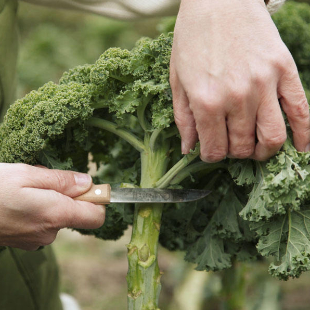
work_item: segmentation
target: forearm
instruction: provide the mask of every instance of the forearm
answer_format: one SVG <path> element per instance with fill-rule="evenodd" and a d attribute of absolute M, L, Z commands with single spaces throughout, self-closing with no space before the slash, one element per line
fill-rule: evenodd
<path fill-rule="evenodd" d="M 161 16 L 172 16 L 177 14 L 179 6 L 180 0 L 104 0 L 19 0 L 26 2 L 55 8 L 72 9 L 92 13 L 123 20 L 133 20 L 141 18 Z"/>
<path fill-rule="evenodd" d="M 149 0 L 147 1 L 143 0 L 137 1 L 139 0 L 20 0 L 22 1 L 51 7 L 69 9 L 73 9 L 97 14 L 114 18 L 131 20 L 145 17 L 162 16 L 166 16 L 177 15 L 179 8 L 180 0 Z M 265 0 L 269 12 L 272 14 L 278 10 L 281 5 L 286 1 L 284 0 Z M 252 2 L 256 0 L 248 0 Z"/>

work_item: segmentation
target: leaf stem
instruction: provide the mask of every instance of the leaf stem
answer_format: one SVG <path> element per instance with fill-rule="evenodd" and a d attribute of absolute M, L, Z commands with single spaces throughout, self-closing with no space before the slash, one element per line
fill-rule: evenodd
<path fill-rule="evenodd" d="M 131 76 L 128 76 L 124 75 L 124 76 L 113 74 L 111 71 L 109 74 L 109 77 L 120 81 L 124 83 L 128 83 L 132 81 L 133 80 Z"/>
<path fill-rule="evenodd" d="M 200 171 L 207 170 L 208 173 L 217 169 L 227 169 L 227 164 L 226 164 L 222 162 L 214 164 L 206 163 L 201 161 L 190 165 L 186 167 L 181 171 L 171 180 L 170 185 L 174 185 L 179 184 L 193 173 Z"/>
<path fill-rule="evenodd" d="M 158 128 L 154 130 L 150 138 L 150 143 L 149 141 L 150 148 L 153 152 L 155 149 L 155 144 L 157 139 L 159 135 L 163 129 L 164 128 Z"/>
<path fill-rule="evenodd" d="M 143 99 L 143 103 L 137 109 L 137 115 L 139 122 L 141 126 L 144 131 L 147 131 L 151 129 L 151 126 L 147 120 L 145 116 L 145 110 L 148 104 L 151 100 L 151 96 L 146 97 L 148 98 Z"/>
<path fill-rule="evenodd" d="M 143 142 L 137 137 L 133 134 L 127 131 L 128 130 L 120 129 L 116 124 L 109 121 L 98 118 L 92 117 L 86 123 L 87 125 L 103 129 L 115 134 L 123 139 L 129 143 L 136 149 L 140 152 L 146 151 L 145 150 L 145 146 Z"/>
<path fill-rule="evenodd" d="M 288 227 L 289 225 L 288 234 L 288 240 L 286 248 L 286 253 L 287 255 L 288 247 L 289 242 L 290 244 L 291 237 L 291 233 L 292 229 L 291 224 L 292 226 L 291 220 L 292 222 L 291 217 L 291 212 L 290 207 L 287 212 L 288 216 Z"/>
<path fill-rule="evenodd" d="M 100 99 L 96 101 L 91 104 L 92 108 L 97 109 L 103 108 L 107 108 L 108 106 L 108 100 L 107 100 L 103 98 Z"/>
<path fill-rule="evenodd" d="M 155 188 L 166 188 L 170 183 L 173 178 L 196 158 L 198 157 L 200 152 L 200 148 L 198 147 L 197 146 L 196 150 L 191 153 L 186 155 L 173 166 L 161 179 L 157 181 L 154 185 Z"/>
<path fill-rule="evenodd" d="M 164 134 L 164 138 L 167 139 L 177 135 L 179 133 L 178 129 L 176 125 L 175 125 L 171 127 L 166 129 Z"/>

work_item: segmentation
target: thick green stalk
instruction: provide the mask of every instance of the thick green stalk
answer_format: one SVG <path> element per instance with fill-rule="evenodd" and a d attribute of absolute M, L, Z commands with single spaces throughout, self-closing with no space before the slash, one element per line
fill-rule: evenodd
<path fill-rule="evenodd" d="M 142 105 L 140 105 L 137 109 L 137 115 L 140 125 L 144 131 L 147 131 L 152 129 L 151 125 L 147 120 L 145 114 L 145 110 L 149 102 L 150 102 L 152 97 L 150 96 L 149 96 L 145 98 L 144 97 Z"/>
<path fill-rule="evenodd" d="M 222 285 L 223 285 L 222 290 L 223 295 L 222 310 L 246 310 L 246 267 L 244 264 L 240 264 L 234 263 L 232 267 L 224 271 L 223 270 Z"/>
<path fill-rule="evenodd" d="M 94 117 L 91 117 L 86 123 L 87 125 L 103 129 L 115 134 L 123 139 L 129 143 L 140 152 L 144 151 L 145 149 L 143 142 L 140 139 L 130 132 L 126 130 L 119 128 L 116 124 L 109 121 Z"/>
<path fill-rule="evenodd" d="M 129 268 L 127 276 L 128 290 L 128 310 L 159 310 L 158 305 L 158 300 L 161 287 L 160 281 L 161 273 L 158 266 L 157 257 L 158 242 L 163 204 L 136 204 L 135 209 L 133 228 L 131 241 L 128 247 L 128 258 Z M 169 148 L 165 145 L 154 151 L 149 146 L 149 141 L 146 141 L 147 150 L 141 153 L 142 170 L 141 183 L 141 187 L 148 188 L 153 187 L 154 183 L 166 172 L 168 161 L 166 155 Z"/>
<path fill-rule="evenodd" d="M 155 183 L 154 187 L 159 188 L 164 188 L 168 187 L 172 179 L 181 171 L 187 166 L 196 158 L 199 156 L 200 149 L 196 147 L 196 150 L 189 154 L 183 156 L 181 160 L 178 161 L 168 172 Z"/>
<path fill-rule="evenodd" d="M 186 167 L 173 177 L 174 178 L 170 181 L 170 185 L 179 184 L 185 179 L 190 176 L 196 172 L 203 171 L 205 171 L 206 174 L 211 172 L 217 169 L 227 169 L 227 164 L 223 163 L 224 162 L 216 163 L 209 164 L 201 161 L 190 165 Z"/>

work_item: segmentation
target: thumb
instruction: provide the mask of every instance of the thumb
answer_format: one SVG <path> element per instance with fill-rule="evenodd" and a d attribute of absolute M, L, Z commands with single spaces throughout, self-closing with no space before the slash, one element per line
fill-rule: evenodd
<path fill-rule="evenodd" d="M 55 190 L 55 191 L 70 197 L 75 197 L 80 195 L 84 193 L 89 190 L 92 184 L 92 180 L 91 176 L 87 174 L 70 171 L 66 171 L 50 169 L 45 169 L 38 167 L 27 166 L 28 171 L 26 181 L 23 185 L 26 187 L 42 189 Z"/>

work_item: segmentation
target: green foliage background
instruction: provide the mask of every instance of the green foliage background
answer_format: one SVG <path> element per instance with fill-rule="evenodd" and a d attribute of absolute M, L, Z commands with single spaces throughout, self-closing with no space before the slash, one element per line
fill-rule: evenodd
<path fill-rule="evenodd" d="M 21 3 L 19 9 L 20 49 L 18 73 L 19 74 L 18 89 L 18 98 L 31 90 L 36 89 L 49 81 L 58 81 L 64 71 L 81 64 L 92 63 L 109 47 L 118 47 L 131 49 L 136 41 L 142 36 L 154 37 L 158 35 L 158 19 L 151 19 L 143 21 L 133 22 L 118 21 L 95 15 L 81 13 L 73 11 L 51 9 L 27 4 Z"/>
<path fill-rule="evenodd" d="M 143 35 L 153 37 L 157 35 L 156 20 L 137 23 L 127 23 L 107 20 L 100 17 L 66 12 L 52 11 L 45 9 L 32 10 L 32 6 L 22 5 L 20 12 L 21 38 L 21 54 L 19 68 L 19 97 L 51 80 L 57 81 L 64 71 L 79 64 L 92 63 L 106 49 L 111 46 L 119 46 L 123 48 L 131 48 L 136 40 Z M 310 79 L 309 67 L 310 41 L 310 13 L 309 6 L 304 4 L 296 5 L 288 3 L 282 11 L 273 17 L 284 40 L 295 58 L 306 92 L 309 99 Z M 165 246 L 172 247 L 177 247 L 173 244 Z"/>

